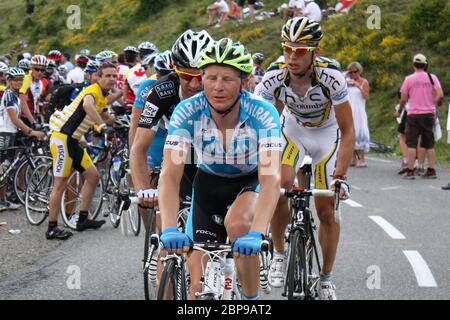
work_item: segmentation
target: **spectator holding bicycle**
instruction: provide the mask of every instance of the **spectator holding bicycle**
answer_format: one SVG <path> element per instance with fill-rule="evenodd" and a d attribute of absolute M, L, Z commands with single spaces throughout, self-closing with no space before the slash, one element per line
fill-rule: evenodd
<path fill-rule="evenodd" d="M 20 118 L 20 104 L 19 91 L 22 87 L 25 73 L 21 68 L 11 68 L 6 72 L 7 88 L 0 102 L 0 149 L 2 150 L 0 153 L 0 174 L 2 174 L 9 165 L 15 154 L 15 150 L 3 150 L 14 147 L 15 143 L 16 135 L 19 129 L 28 136 L 37 138 L 41 141 L 45 137 L 44 133 L 39 131 L 35 131 L 27 126 Z M 6 183 L 0 187 L 0 211 L 9 210 L 17 210 L 20 206 L 6 200 L 7 183 Z"/>
<path fill-rule="evenodd" d="M 417 148 L 420 136 L 421 147 L 427 150 L 429 165 L 423 177 L 433 179 L 437 178 L 435 167 L 435 152 L 434 147 L 435 143 L 435 139 L 433 131 L 436 118 L 437 108 L 443 97 L 443 92 L 438 78 L 433 74 L 427 73 L 428 63 L 427 58 L 422 54 L 418 54 L 414 56 L 413 62 L 414 74 L 407 76 L 401 88 L 401 96 L 400 107 L 396 115 L 398 118 L 405 107 L 408 100 L 410 105 L 407 117 L 406 132 L 406 143 L 409 149 L 408 158 L 408 167 L 404 179 L 415 179 L 414 165 L 417 155 L 416 147 Z"/>
<path fill-rule="evenodd" d="M 92 160 L 85 150 L 80 145 L 80 139 L 95 125 L 99 125 L 99 131 L 106 129 L 107 124 L 114 124 L 115 118 L 108 113 L 108 101 L 105 93 L 110 91 L 115 86 L 117 78 L 117 70 L 113 64 L 105 63 L 99 67 L 98 74 L 99 80 L 82 91 L 72 103 L 59 112 L 55 112 L 50 119 L 52 134 L 50 141 L 50 148 L 53 160 L 53 187 L 49 202 L 49 223 L 46 238 L 50 240 L 65 240 L 72 236 L 71 232 L 58 228 L 58 216 L 60 209 L 62 196 L 67 185 L 68 178 L 73 168 L 83 174 L 84 182 L 81 192 L 82 196 L 82 202 L 79 209 L 79 217 L 75 228 L 79 232 L 89 229 L 99 229 L 106 221 L 97 221 L 88 219 L 90 204 L 100 178 L 99 174 Z"/>

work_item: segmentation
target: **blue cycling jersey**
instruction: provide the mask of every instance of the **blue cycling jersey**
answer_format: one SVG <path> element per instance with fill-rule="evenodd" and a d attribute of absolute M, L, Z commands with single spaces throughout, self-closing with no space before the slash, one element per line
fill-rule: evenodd
<path fill-rule="evenodd" d="M 164 144 L 167 134 L 167 130 L 163 128 L 158 128 L 158 130 L 150 148 L 147 153 L 147 163 L 149 167 L 153 169 L 157 167 L 161 167 L 162 165 L 163 154 Z M 133 107 L 140 109 L 144 109 L 149 94 L 152 88 L 158 80 L 155 79 L 147 79 L 140 85 L 136 99 Z"/>
<path fill-rule="evenodd" d="M 212 117 L 209 105 L 203 92 L 187 100 L 182 101 L 176 108 L 171 117 L 168 135 L 165 145 L 167 149 L 187 151 L 192 143 L 196 153 L 197 167 L 208 173 L 224 177 L 237 177 L 255 173 L 258 169 L 259 152 L 266 151 L 282 151 L 280 117 L 274 106 L 255 95 L 244 90 L 240 99 L 240 118 L 237 127 L 226 135 L 232 137 L 230 144 L 225 150 L 223 144 L 223 138 Z"/>
<path fill-rule="evenodd" d="M 157 81 L 156 79 L 147 79 L 140 85 L 136 99 L 134 103 L 134 107 L 141 109 L 144 109 L 145 105 L 146 102 L 151 89 L 153 86 Z"/>

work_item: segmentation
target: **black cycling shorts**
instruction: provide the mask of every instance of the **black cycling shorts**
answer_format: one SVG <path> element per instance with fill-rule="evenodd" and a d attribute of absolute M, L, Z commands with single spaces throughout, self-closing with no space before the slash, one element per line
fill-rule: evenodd
<path fill-rule="evenodd" d="M 0 133 L 0 164 L 4 163 L 7 160 L 11 162 L 13 161 L 15 154 L 16 149 L 6 150 L 15 146 L 16 137 L 16 133 L 9 133 L 4 132 Z"/>
<path fill-rule="evenodd" d="M 188 218 L 186 232 L 189 237 L 196 242 L 217 241 L 221 243 L 225 242 L 227 238 L 227 234 L 224 223 L 227 212 L 236 199 L 242 194 L 246 192 L 259 192 L 258 172 L 253 174 L 236 178 L 225 178 L 209 174 L 199 169 L 194 180 L 193 197 L 191 207 L 191 211 Z"/>

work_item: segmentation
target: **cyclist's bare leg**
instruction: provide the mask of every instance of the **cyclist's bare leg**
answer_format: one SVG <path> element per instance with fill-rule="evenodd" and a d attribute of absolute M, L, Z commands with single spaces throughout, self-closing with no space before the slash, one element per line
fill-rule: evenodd
<path fill-rule="evenodd" d="M 83 187 L 81 191 L 82 195 L 82 201 L 80 207 L 80 211 L 89 211 L 89 208 L 100 178 L 99 174 L 96 168 L 95 167 L 91 167 L 87 169 L 86 169 L 84 173 L 83 174 L 85 181 Z"/>
<path fill-rule="evenodd" d="M 58 221 L 58 216 L 60 209 L 61 202 L 62 196 L 67 184 L 67 178 L 55 177 L 54 176 L 54 180 L 52 192 L 50 196 L 49 203 L 49 216 L 48 220 L 51 222 L 55 222 Z"/>
<path fill-rule="evenodd" d="M 319 235 L 319 241 L 322 249 L 323 257 L 323 263 L 322 272 L 326 274 L 331 274 L 335 260 L 340 234 L 340 225 L 334 221 L 334 205 L 335 201 L 334 198 L 322 197 L 315 197 L 315 204 L 320 222 Z"/>
<path fill-rule="evenodd" d="M 203 252 L 195 251 L 188 255 L 186 260 L 189 270 L 191 282 L 188 298 L 190 300 L 196 300 L 197 298 L 194 294 L 202 291 L 201 279 L 203 275 L 202 272 L 202 260 Z M 203 261 L 203 265 L 206 266 L 207 260 L 207 256 Z"/>
<path fill-rule="evenodd" d="M 225 225 L 229 239 L 233 243 L 236 239 L 245 235 L 249 232 L 255 215 L 255 210 L 258 194 L 254 192 L 246 192 L 237 198 L 227 213 L 225 221 Z M 258 295 L 259 285 L 259 271 L 260 263 L 259 256 L 256 255 L 248 256 L 241 255 L 235 259 L 238 274 L 244 295 L 251 297 Z"/>
<path fill-rule="evenodd" d="M 280 252 L 285 252 L 285 231 L 290 219 L 290 216 L 288 204 L 288 198 L 284 197 L 280 197 L 277 206 L 276 210 L 271 222 L 271 229 L 272 239 L 275 251 Z M 295 177 L 295 169 L 292 167 L 286 165 L 282 165 L 281 174 L 281 188 L 291 189 L 294 183 Z"/>

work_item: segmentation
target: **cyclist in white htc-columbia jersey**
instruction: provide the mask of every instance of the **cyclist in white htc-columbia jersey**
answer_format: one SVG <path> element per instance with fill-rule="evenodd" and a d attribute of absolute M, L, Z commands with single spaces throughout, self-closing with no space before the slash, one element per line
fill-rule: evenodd
<path fill-rule="evenodd" d="M 256 94 L 271 102 L 278 107 L 281 117 L 282 132 L 284 140 L 284 147 L 282 159 L 282 188 L 289 188 L 293 186 L 296 174 L 305 156 L 311 156 L 314 171 L 315 189 L 334 189 L 335 181 L 341 181 L 343 187 L 340 194 L 341 199 L 348 199 L 348 186 L 345 181 L 347 170 L 353 157 L 355 137 L 351 109 L 349 102 L 346 82 L 335 61 L 318 56 L 318 48 L 323 35 L 319 23 L 304 17 L 290 19 L 283 27 L 282 36 L 285 64 L 276 64 L 271 67 L 255 90 Z M 317 211 L 320 221 L 320 234 L 323 256 L 323 266 L 319 291 L 321 299 L 336 299 L 335 290 L 331 280 L 331 273 L 335 258 L 339 236 L 339 224 L 334 221 L 334 199 L 321 197 L 315 199 Z M 283 286 L 286 266 L 286 256 L 284 235 L 289 219 L 288 198 L 281 197 L 271 224 L 273 242 L 275 250 L 269 276 L 269 280 L 272 286 L 279 287 Z"/>

